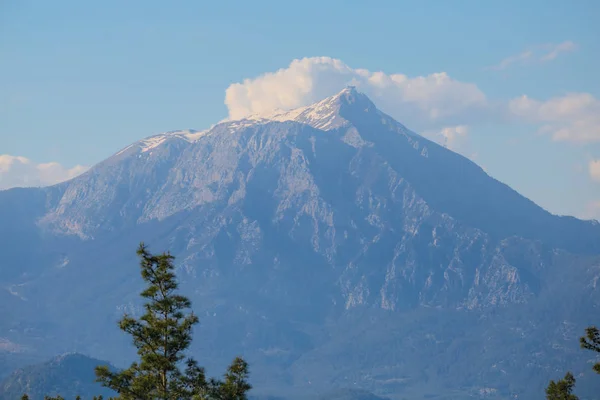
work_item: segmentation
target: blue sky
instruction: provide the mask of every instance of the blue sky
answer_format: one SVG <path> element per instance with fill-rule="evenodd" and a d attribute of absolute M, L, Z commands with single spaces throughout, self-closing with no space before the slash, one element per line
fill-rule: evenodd
<path fill-rule="evenodd" d="M 600 161 L 600 80 L 597 76 L 600 54 L 599 2 L 595 1 L 397 1 L 311 1 L 295 2 L 255 1 L 105 1 L 101 2 L 0 0 L 0 187 L 49 183 L 72 176 L 105 158 L 134 141 L 164 131 L 187 128 L 203 129 L 230 115 L 260 111 L 263 103 L 281 93 L 296 93 L 290 98 L 273 104 L 280 107 L 297 106 L 326 95 L 353 77 L 378 106 L 415 130 L 442 142 L 483 166 L 491 174 L 554 213 L 600 218 Z"/>

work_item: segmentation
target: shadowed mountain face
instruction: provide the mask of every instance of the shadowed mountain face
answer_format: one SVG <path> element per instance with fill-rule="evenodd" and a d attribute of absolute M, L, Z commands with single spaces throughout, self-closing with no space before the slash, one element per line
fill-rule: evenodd
<path fill-rule="evenodd" d="M 21 368 L 15 371 L 0 383 L 0 398 L 5 400 L 20 399 L 23 394 L 27 394 L 31 400 L 42 400 L 46 396 L 62 395 L 66 399 L 73 399 L 77 396 L 87 399 L 101 395 L 107 398 L 116 394 L 103 387 L 99 383 L 95 383 L 94 367 L 108 364 L 103 361 L 97 360 L 78 354 L 67 354 L 55 357 L 49 361 Z"/>
<path fill-rule="evenodd" d="M 256 391 L 273 394 L 321 393 L 333 387 L 361 387 L 382 395 L 399 398 L 415 395 L 462 396 L 539 396 L 548 379 L 560 375 L 565 368 L 586 371 L 588 355 L 578 349 L 577 338 L 584 326 L 597 322 L 598 291 L 595 283 L 600 275 L 600 224 L 554 216 L 491 177 L 474 163 L 413 133 L 377 109 L 368 98 L 351 88 L 309 107 L 221 123 L 207 131 L 174 131 L 135 143 L 74 180 L 49 188 L 0 191 L 0 237 L 6 248 L 0 278 L 6 300 L 0 304 L 9 317 L 0 322 L 0 335 L 31 354 L 78 350 L 121 364 L 134 354 L 114 323 L 124 311 L 140 313 L 137 295 L 141 288 L 133 250 L 142 239 L 156 251 L 169 250 L 176 256 L 183 290 L 201 317 L 194 349 L 210 370 L 223 367 L 235 354 L 244 354 L 253 367 Z"/>

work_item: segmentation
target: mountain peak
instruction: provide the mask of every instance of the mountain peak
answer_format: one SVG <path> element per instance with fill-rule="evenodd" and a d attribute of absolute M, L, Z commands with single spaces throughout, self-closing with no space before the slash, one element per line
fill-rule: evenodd
<path fill-rule="evenodd" d="M 325 130 L 331 130 L 350 124 L 347 120 L 341 116 L 340 112 L 342 108 L 358 106 L 361 110 L 376 109 L 372 101 L 364 94 L 360 92 L 353 86 L 347 86 L 339 92 L 315 103 L 310 105 L 290 110 L 276 110 L 266 113 L 261 113 L 248 116 L 243 120 L 258 121 L 277 121 L 279 122 L 292 121 L 304 123 L 318 129 Z"/>
<path fill-rule="evenodd" d="M 151 154 L 154 149 L 173 139 L 193 143 L 212 132 L 212 128 L 223 123 L 227 124 L 230 129 L 238 129 L 252 125 L 273 122 L 284 122 L 291 121 L 305 124 L 317 129 L 328 131 L 351 125 L 353 123 L 345 117 L 378 110 L 374 103 L 363 93 L 357 90 L 356 86 L 348 85 L 337 93 L 310 105 L 288 110 L 278 109 L 268 112 L 253 114 L 238 120 L 224 120 L 208 129 L 200 131 L 192 129 L 174 130 L 147 137 L 120 150 L 114 155 L 147 153 Z"/>
<path fill-rule="evenodd" d="M 364 112 L 366 111 L 377 110 L 376 106 L 370 99 L 367 95 L 357 90 L 355 86 L 348 86 L 333 97 L 337 99 L 338 103 L 346 107 L 351 107 L 354 109 L 351 111 L 360 111 Z"/>
<path fill-rule="evenodd" d="M 355 86 L 349 85 L 337 93 L 329 98 L 335 98 L 340 101 L 350 103 L 354 102 L 358 100 L 367 101 L 372 104 L 372 102 L 366 95 L 358 90 Z"/>
<path fill-rule="evenodd" d="M 332 97 L 339 98 L 339 99 L 362 95 L 365 95 L 363 94 L 357 90 L 356 86 L 350 85 L 346 86 L 346 87 L 336 94 L 332 96 L 329 97 Z"/>

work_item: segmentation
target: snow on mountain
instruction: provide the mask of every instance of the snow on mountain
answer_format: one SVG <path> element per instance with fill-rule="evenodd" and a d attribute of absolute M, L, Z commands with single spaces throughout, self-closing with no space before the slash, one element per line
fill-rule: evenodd
<path fill-rule="evenodd" d="M 272 122 L 295 122 L 307 125 L 320 130 L 327 131 L 351 126 L 353 124 L 341 115 L 341 109 L 344 104 L 350 105 L 355 102 L 363 102 L 365 106 L 364 112 L 371 106 L 384 123 L 396 124 L 404 135 L 420 137 L 378 110 L 365 95 L 357 91 L 355 87 L 349 86 L 338 93 L 313 104 L 290 110 L 274 110 L 267 113 L 253 114 L 243 118 L 235 120 L 225 119 L 208 129 L 200 131 L 191 129 L 170 131 L 152 136 L 130 145 L 118 152 L 115 156 L 123 154 L 132 148 L 138 149 L 143 153 L 149 152 L 168 141 L 174 139 L 181 139 L 189 143 L 195 143 L 203 137 L 212 133 L 217 126 L 225 126 L 230 133 L 253 126 L 266 124 Z M 365 144 L 356 131 L 350 131 L 346 139 L 349 145 L 360 146 Z"/>
<path fill-rule="evenodd" d="M 118 156 L 125 153 L 129 150 L 133 148 L 139 149 L 140 152 L 145 153 L 161 145 L 167 141 L 173 139 L 179 139 L 187 142 L 192 143 L 198 140 L 209 132 L 209 130 L 199 131 L 191 129 L 179 130 L 170 131 L 148 137 L 130 145 L 117 152 L 114 156 Z"/>
<path fill-rule="evenodd" d="M 350 123 L 340 115 L 340 108 L 343 101 L 350 101 L 357 96 L 365 96 L 358 93 L 354 87 L 348 87 L 337 94 L 311 105 L 287 111 L 283 110 L 275 110 L 269 113 L 255 114 L 249 116 L 244 119 L 246 121 L 254 121 L 262 123 L 273 121 L 281 122 L 292 121 L 306 124 L 320 130 L 330 130 L 346 126 Z"/>
<path fill-rule="evenodd" d="M 287 180 L 296 186 L 314 175 L 311 164 L 326 157 L 337 163 L 350 162 L 349 155 L 354 161 L 372 152 L 373 162 L 383 163 L 410 185 L 429 207 L 498 238 L 516 235 L 531 238 L 545 238 L 551 245 L 572 248 L 600 248 L 597 227 L 566 217 L 559 220 L 513 190 L 490 177 L 479 167 L 465 158 L 414 133 L 376 108 L 369 98 L 350 86 L 337 94 L 307 107 L 219 123 L 207 130 L 170 131 L 135 143 L 92 169 L 87 173 L 60 186 L 66 189 L 58 204 L 51 207 L 39 223 L 57 232 L 91 238 L 97 229 L 114 229 L 111 224 L 122 223 L 124 214 L 140 223 L 156 219 L 164 219 L 183 211 L 222 201 L 235 201 L 229 198 L 233 184 L 238 201 L 243 198 L 248 181 L 253 175 L 253 169 L 264 164 L 272 168 L 282 168 L 271 164 L 279 157 L 283 157 L 281 163 L 295 165 L 296 170 Z M 550 227 L 555 225 L 574 232 L 582 227 L 586 233 L 582 239 L 559 233 Z M 112 219 L 105 215 L 113 206 L 121 212 Z M 323 188 L 313 190 L 309 196 L 318 198 Z M 284 195 L 290 190 L 281 188 L 276 192 Z M 337 168 L 354 168 L 340 164 Z M 355 149 L 353 153 L 348 153 L 348 147 Z M 308 187 L 319 188 L 313 182 Z"/>
<path fill-rule="evenodd" d="M 202 138 L 218 131 L 222 134 L 225 130 L 230 134 L 254 126 L 258 126 L 275 122 L 294 122 L 307 125 L 318 130 L 328 131 L 352 127 L 352 122 L 343 117 L 341 110 L 344 105 L 348 106 L 354 103 L 360 103 L 362 108 L 358 111 L 366 112 L 370 111 L 374 112 L 383 124 L 394 126 L 396 131 L 409 138 L 422 138 L 385 114 L 378 110 L 367 96 L 357 91 L 355 87 L 349 86 L 336 94 L 310 105 L 290 110 L 274 110 L 267 113 L 253 114 L 241 119 L 233 120 L 225 119 L 207 129 L 199 131 L 191 129 L 170 131 L 145 138 L 128 146 L 116 153 L 114 157 L 134 151 L 132 154 L 147 153 L 151 152 L 158 147 L 173 140 L 179 140 L 191 144 L 196 143 Z M 364 140 L 356 129 L 348 129 L 347 133 L 343 140 L 346 144 L 355 147 L 360 147 L 370 144 Z M 428 149 L 423 149 L 425 155 Z"/>

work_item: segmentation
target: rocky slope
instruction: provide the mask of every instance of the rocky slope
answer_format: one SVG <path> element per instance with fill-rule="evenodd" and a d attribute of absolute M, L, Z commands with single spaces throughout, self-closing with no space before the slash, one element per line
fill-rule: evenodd
<path fill-rule="evenodd" d="M 256 386 L 270 392 L 292 387 L 301 393 L 355 385 L 386 395 L 451 393 L 449 398 L 538 394 L 547 380 L 567 368 L 586 370 L 590 355 L 580 352 L 575 339 L 584 326 L 596 322 L 599 297 L 596 283 L 600 274 L 600 224 L 552 215 L 488 175 L 474 163 L 414 133 L 382 112 L 364 95 L 349 87 L 335 96 L 301 109 L 223 122 L 206 131 L 174 131 L 136 142 L 74 180 L 49 188 L 0 191 L 0 238 L 6 249 L 0 281 L 5 290 L 7 320 L 0 325 L 0 336 L 36 352 L 79 349 L 120 363 L 132 354 L 121 351 L 128 344 L 113 325 L 124 309 L 136 313 L 139 284 L 133 249 L 143 239 L 156 251 L 169 249 L 177 258 L 183 287 L 203 317 L 196 351 L 206 354 L 209 367 L 220 368 L 237 353 L 244 353 L 254 366 Z"/>

